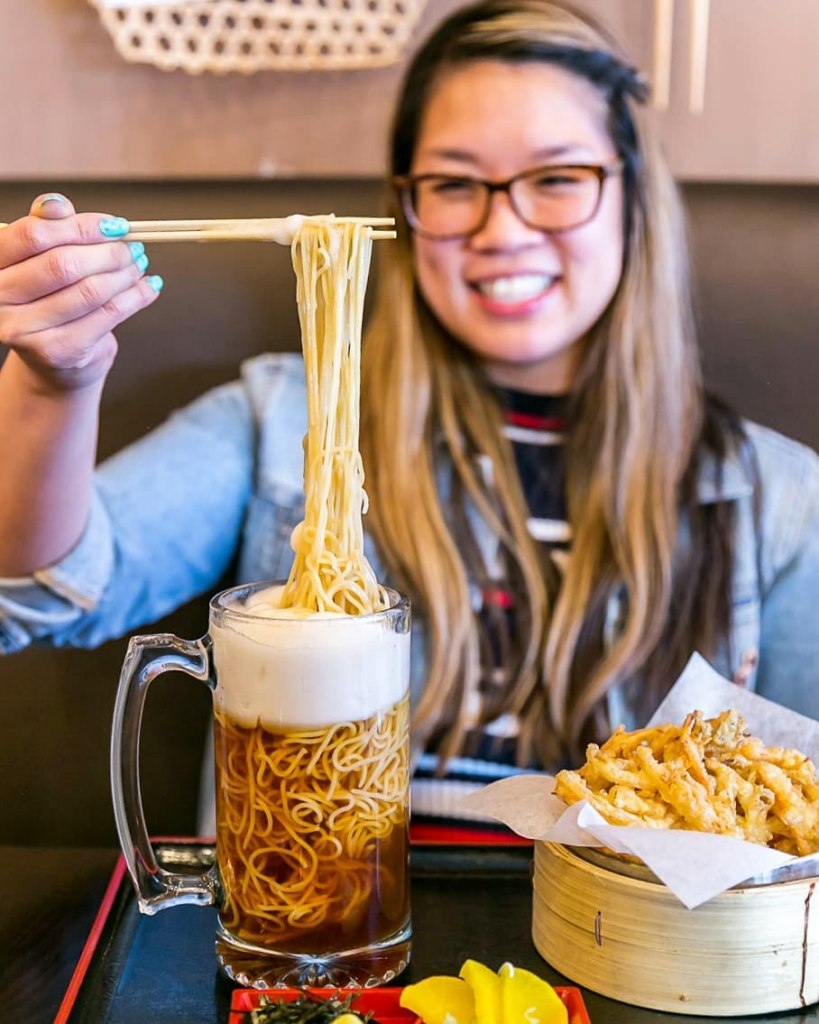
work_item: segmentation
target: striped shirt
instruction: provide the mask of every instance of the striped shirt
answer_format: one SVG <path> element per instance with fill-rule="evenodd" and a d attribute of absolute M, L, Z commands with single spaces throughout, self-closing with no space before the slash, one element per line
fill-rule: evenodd
<path fill-rule="evenodd" d="M 505 418 L 504 432 L 511 443 L 529 514 L 527 523 L 531 536 L 539 541 L 558 570 L 562 572 L 571 540 L 566 508 L 564 455 L 567 429 L 567 396 L 535 395 L 505 388 L 501 393 Z M 519 772 L 516 762 L 517 719 L 508 713 L 480 729 L 469 732 L 464 747 L 464 756 L 450 759 L 444 776 L 437 777 L 438 757 L 433 753 L 425 753 L 419 761 L 412 781 L 413 833 L 420 838 L 476 838 L 489 831 L 502 837 L 506 830 L 494 823 L 476 822 L 475 817 L 459 807 L 459 800 L 468 793 L 489 783 Z M 485 585 L 481 597 L 480 616 L 493 616 L 496 629 L 503 616 L 510 618 L 514 615 L 514 596 L 501 579 Z M 495 666 L 484 666 L 484 686 L 491 686 L 493 673 L 498 683 L 505 684 L 506 674 L 502 654 L 502 644 L 498 641 Z"/>
<path fill-rule="evenodd" d="M 564 453 L 567 427 L 565 412 L 567 403 L 566 396 L 541 396 L 508 390 L 504 392 L 506 398 L 505 434 L 512 443 L 518 470 L 529 510 L 528 528 L 532 536 L 548 546 L 548 551 L 560 567 L 562 560 L 554 554 L 567 551 L 571 538 L 566 509 Z"/>

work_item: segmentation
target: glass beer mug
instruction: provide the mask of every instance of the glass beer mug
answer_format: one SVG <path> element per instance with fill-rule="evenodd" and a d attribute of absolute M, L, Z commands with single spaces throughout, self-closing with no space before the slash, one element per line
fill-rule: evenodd
<path fill-rule="evenodd" d="M 120 840 L 143 914 L 182 904 L 217 905 L 216 951 L 221 970 L 244 986 L 317 985 L 369 987 L 393 979 L 409 961 L 411 928 L 409 890 L 409 686 L 410 612 L 408 599 L 390 590 L 390 608 L 364 616 L 309 615 L 274 609 L 276 584 L 264 583 L 230 589 L 211 599 L 208 636 L 191 642 L 166 634 L 132 637 L 120 679 L 113 724 L 111 767 L 115 816 Z M 148 685 L 158 674 L 179 669 L 205 682 L 213 693 L 216 813 L 216 864 L 203 875 L 177 874 L 159 867 L 149 840 L 141 804 L 137 767 L 140 725 Z"/>

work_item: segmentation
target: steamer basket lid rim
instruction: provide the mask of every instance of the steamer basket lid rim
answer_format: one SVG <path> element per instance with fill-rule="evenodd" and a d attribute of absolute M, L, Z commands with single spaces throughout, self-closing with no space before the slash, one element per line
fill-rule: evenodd
<path fill-rule="evenodd" d="M 637 859 L 615 854 L 601 848 L 587 847 L 565 847 L 579 858 L 593 865 L 615 873 L 653 884 L 662 884 L 658 878 L 645 863 Z M 741 882 L 731 888 L 742 889 L 761 887 L 800 880 L 819 877 L 819 854 L 808 858 L 798 859 L 773 870 Z"/>

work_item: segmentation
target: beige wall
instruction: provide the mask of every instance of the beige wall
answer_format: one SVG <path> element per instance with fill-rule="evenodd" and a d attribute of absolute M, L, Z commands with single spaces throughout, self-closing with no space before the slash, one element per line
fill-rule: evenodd
<path fill-rule="evenodd" d="M 46 174 L 88 179 L 268 177 L 380 174 L 383 167 L 387 124 L 403 66 L 345 72 L 189 75 L 182 71 L 163 72 L 148 64 L 128 64 L 120 57 L 89 0 L 2 0 L 0 10 L 0 180 L 42 179 Z M 463 0 L 429 0 L 417 27 L 416 39 Z"/>
<path fill-rule="evenodd" d="M 88 179 L 282 178 L 381 174 L 387 127 L 403 64 L 345 72 L 188 75 L 122 59 L 89 0 L 3 0 L 0 13 L 0 180 L 42 179 L 49 175 Z M 712 181 L 819 182 L 819 137 L 814 129 L 819 80 L 815 41 L 819 32 L 819 5 L 813 0 L 721 0 L 711 5 L 704 111 L 693 115 L 689 109 L 690 32 L 691 2 L 676 4 L 671 57 L 670 105 L 655 120 L 675 173 L 684 180 Z M 654 0 L 574 0 L 577 5 L 598 16 L 620 39 L 632 60 L 650 78 L 654 62 Z M 428 0 L 404 51 L 411 52 L 432 26 L 468 0 Z M 380 14 L 367 12 L 361 25 L 377 33 Z M 277 0 L 275 11 L 286 9 L 286 0 Z M 224 0 L 219 8 L 244 6 Z M 380 0 L 381 12 L 393 4 Z"/>

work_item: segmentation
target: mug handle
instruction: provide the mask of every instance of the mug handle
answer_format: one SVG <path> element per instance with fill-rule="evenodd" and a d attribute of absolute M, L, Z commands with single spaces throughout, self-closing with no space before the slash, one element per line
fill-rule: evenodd
<path fill-rule="evenodd" d="M 216 865 L 203 874 L 181 874 L 168 871 L 158 866 L 145 823 L 138 774 L 140 732 L 145 701 L 150 683 L 163 672 L 172 670 L 184 672 L 204 682 L 211 690 L 216 686 L 211 670 L 211 643 L 209 637 L 194 641 L 183 640 L 171 634 L 134 636 L 130 641 L 120 676 L 113 718 L 111 749 L 111 782 L 115 820 L 122 851 L 135 888 L 140 912 L 149 916 L 168 907 L 185 904 L 205 906 L 219 903 L 220 883 Z"/>

